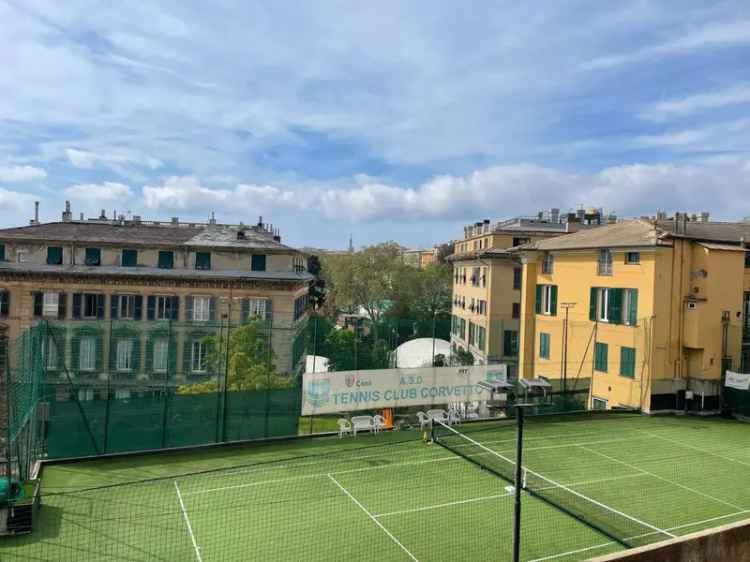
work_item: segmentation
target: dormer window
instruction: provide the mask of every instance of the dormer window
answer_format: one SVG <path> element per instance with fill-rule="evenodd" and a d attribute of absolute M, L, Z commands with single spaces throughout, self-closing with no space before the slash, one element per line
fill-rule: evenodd
<path fill-rule="evenodd" d="M 47 247 L 47 265 L 62 265 L 63 261 L 63 251 L 62 247 Z"/>
<path fill-rule="evenodd" d="M 90 266 L 101 266 L 101 252 L 100 248 L 86 248 L 85 253 L 85 265 Z"/>
<path fill-rule="evenodd" d="M 243 230 L 239 230 L 237 233 L 237 240 L 245 240 L 246 238 L 245 231 Z"/>
<path fill-rule="evenodd" d="M 211 270 L 211 252 L 196 252 L 195 267 L 196 270 Z"/>

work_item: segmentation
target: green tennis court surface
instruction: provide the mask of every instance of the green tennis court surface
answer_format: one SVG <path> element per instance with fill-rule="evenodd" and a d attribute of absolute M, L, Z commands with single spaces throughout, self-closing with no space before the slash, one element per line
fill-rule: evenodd
<path fill-rule="evenodd" d="M 293 561 L 370 560 L 394 561 L 469 560 L 510 560 L 513 504 L 506 481 L 438 445 L 424 444 L 416 433 L 396 432 L 343 439 L 329 438 L 96 460 L 46 466 L 43 476 L 43 505 L 33 535 L 0 540 L 0 559 L 39 561 Z M 526 468 L 561 487 L 548 486 L 544 493 L 563 504 L 573 498 L 575 512 L 624 533 L 634 528 L 631 543 L 651 542 L 750 517 L 750 427 L 742 423 L 716 419 L 619 415 L 529 417 L 524 442 Z M 539 498 L 524 493 L 522 526 L 523 560 L 579 560 L 625 548 L 615 539 Z M 471 442 L 454 441 L 453 447 L 476 451 L 477 459 L 514 455 L 515 437 L 512 421 L 461 425 L 457 428 L 483 447 L 479 453 Z"/>

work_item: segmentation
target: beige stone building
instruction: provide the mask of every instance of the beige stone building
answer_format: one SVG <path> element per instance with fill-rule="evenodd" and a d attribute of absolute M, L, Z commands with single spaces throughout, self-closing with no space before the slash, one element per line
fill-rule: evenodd
<path fill-rule="evenodd" d="M 60 221 L 42 224 L 35 220 L 28 226 L 0 230 L 0 334 L 11 342 L 27 327 L 42 320 L 50 320 L 57 338 L 45 346 L 49 373 L 99 380 L 115 375 L 144 383 L 166 372 L 178 382 L 209 379 L 205 336 L 252 318 L 265 320 L 280 373 L 294 374 L 299 366 L 310 279 L 303 253 L 282 244 L 278 231 L 260 222 L 254 226 L 218 224 L 213 220 L 205 224 L 179 222 L 177 218 L 162 222 L 101 216 L 95 219 L 73 220 L 68 203 Z"/>
<path fill-rule="evenodd" d="M 517 255 L 508 249 L 538 240 L 563 235 L 581 229 L 599 225 L 606 220 L 616 220 L 612 217 L 605 220 L 597 209 L 583 210 L 561 216 L 558 209 L 551 209 L 533 218 L 516 218 L 491 224 L 489 219 L 464 227 L 464 238 L 456 241 L 454 254 L 447 259 L 453 264 L 453 287 L 451 341 L 453 350 L 469 352 L 473 355 L 475 364 L 505 363 L 509 365 L 509 375 L 514 376 L 517 372 L 520 337 L 522 267 Z"/>

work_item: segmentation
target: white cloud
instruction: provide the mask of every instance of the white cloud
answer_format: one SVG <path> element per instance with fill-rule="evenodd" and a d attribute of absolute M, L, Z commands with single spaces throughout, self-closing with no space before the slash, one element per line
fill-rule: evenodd
<path fill-rule="evenodd" d="M 686 115 L 710 109 L 714 109 L 733 105 L 750 103 L 750 84 L 742 84 L 717 91 L 692 95 L 680 98 L 675 98 L 657 103 L 642 113 L 641 117 L 654 120 L 659 120 Z"/>
<path fill-rule="evenodd" d="M 128 166 L 134 166 L 143 167 L 154 170 L 162 166 L 162 162 L 156 158 L 128 149 L 118 149 L 111 152 L 95 152 L 73 148 L 69 148 L 65 151 L 69 160 L 75 167 L 85 169 L 91 169 L 98 166 L 103 166 L 114 169 L 121 169 Z"/>
<path fill-rule="evenodd" d="M 76 184 L 65 189 L 65 194 L 72 198 L 77 198 L 83 201 L 89 202 L 112 203 L 124 202 L 132 197 L 133 193 L 130 187 L 121 183 L 113 182 L 105 182 L 100 184 Z"/>
<path fill-rule="evenodd" d="M 665 56 L 680 54 L 703 48 L 729 46 L 750 43 L 750 21 L 745 20 L 709 25 L 690 30 L 686 33 L 682 29 L 679 36 L 670 40 L 638 49 L 624 54 L 598 57 L 584 63 L 583 67 L 587 69 L 609 68 L 625 64 L 655 59 Z"/>
<path fill-rule="evenodd" d="M 385 221 L 473 220 L 477 218 L 510 216 L 535 212 L 542 207 L 559 207 L 565 211 L 581 203 L 618 211 L 623 217 L 655 212 L 655 208 L 674 209 L 706 209 L 726 217 L 734 217 L 737 212 L 737 201 L 742 199 L 750 181 L 750 160 L 724 157 L 688 164 L 637 164 L 609 167 L 590 174 L 578 174 L 527 164 L 488 167 L 464 176 L 444 175 L 435 177 L 415 187 L 400 186 L 360 177 L 353 179 L 350 188 L 238 185 L 230 189 L 214 189 L 204 186 L 195 178 L 170 178 L 163 185 L 144 187 L 144 202 L 151 211 L 180 210 L 195 214 L 214 210 L 236 216 L 246 216 L 251 213 L 270 213 L 275 217 L 306 215 L 346 223 L 375 223 Z"/>
<path fill-rule="evenodd" d="M 40 168 L 27 165 L 16 165 L 14 166 L 0 166 L 0 182 L 15 183 L 37 182 L 45 180 L 47 178 L 47 174 L 45 170 Z"/>

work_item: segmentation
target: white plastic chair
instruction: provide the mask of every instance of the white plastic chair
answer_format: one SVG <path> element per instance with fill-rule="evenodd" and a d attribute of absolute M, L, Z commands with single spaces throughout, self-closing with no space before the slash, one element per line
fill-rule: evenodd
<path fill-rule="evenodd" d="M 420 430 L 423 431 L 429 427 L 431 423 L 431 419 L 425 412 L 419 411 L 416 415 L 420 426 Z"/>
<path fill-rule="evenodd" d="M 385 418 L 381 415 L 376 415 L 372 417 L 373 421 L 373 425 L 375 433 L 377 433 L 385 428 L 386 426 Z"/>
<path fill-rule="evenodd" d="M 479 419 L 480 417 L 478 411 L 478 402 L 472 402 L 466 405 L 466 410 L 465 419 Z"/>
<path fill-rule="evenodd" d="M 341 418 L 337 421 L 339 430 L 339 438 L 341 438 L 345 435 L 352 435 L 352 425 L 346 418 Z"/>
<path fill-rule="evenodd" d="M 448 415 L 446 411 L 442 409 L 432 409 L 427 411 L 427 414 L 431 420 L 441 422 L 445 424 L 449 424 L 450 422 Z"/>
<path fill-rule="evenodd" d="M 356 416 L 351 418 L 351 421 L 353 430 L 353 434 L 356 438 L 358 431 L 373 431 L 374 429 L 373 418 L 370 416 Z"/>
<path fill-rule="evenodd" d="M 450 409 L 448 412 L 448 420 L 449 425 L 457 425 L 461 423 L 462 417 L 460 411 L 456 409 Z"/>

